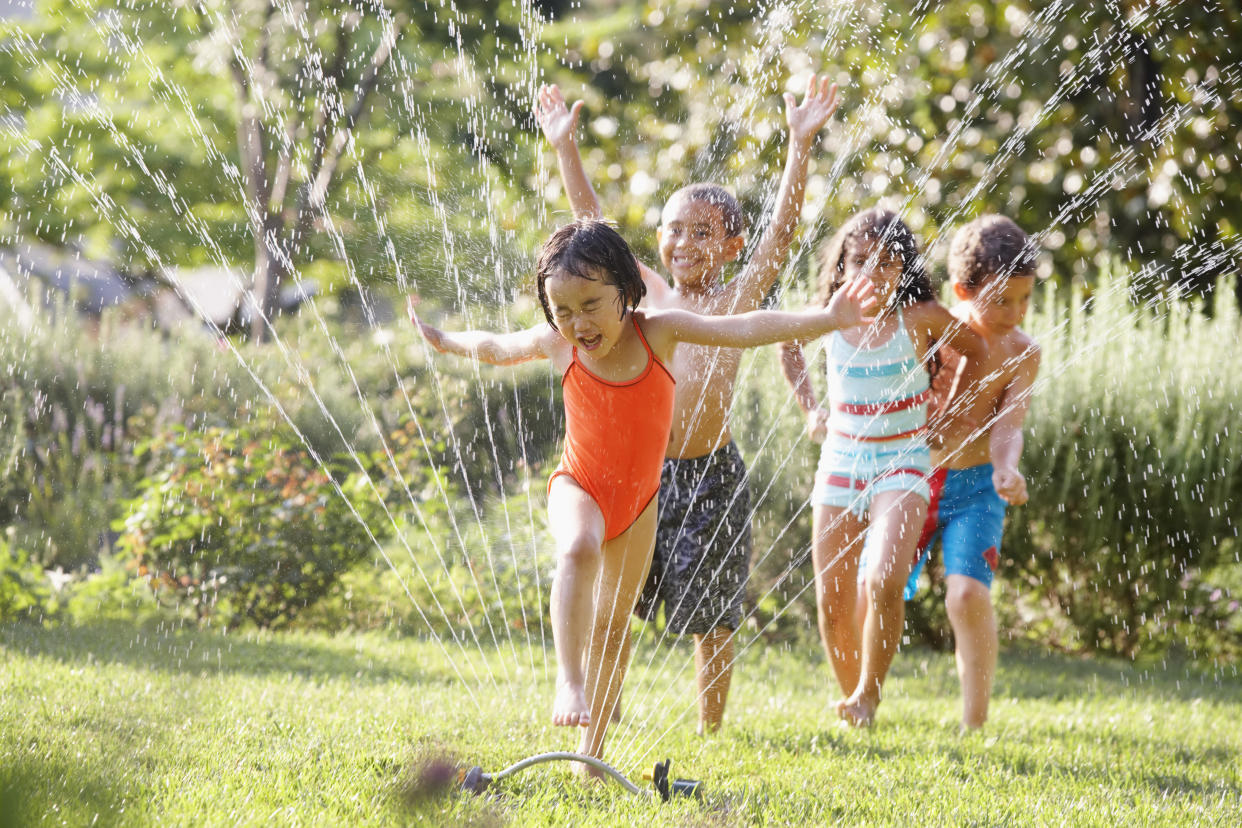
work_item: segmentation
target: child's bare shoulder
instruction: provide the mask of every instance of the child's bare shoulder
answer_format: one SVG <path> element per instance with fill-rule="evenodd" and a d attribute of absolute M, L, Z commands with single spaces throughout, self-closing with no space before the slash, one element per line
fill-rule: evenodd
<path fill-rule="evenodd" d="M 1007 336 L 1007 348 L 1014 357 L 1026 361 L 1033 360 L 1038 362 L 1040 355 L 1040 347 L 1035 339 L 1020 328 L 1014 328 Z"/>
<path fill-rule="evenodd" d="M 1008 374 L 1012 378 L 1025 375 L 1033 375 L 1038 369 L 1041 358 L 1041 350 L 1036 340 L 1018 327 L 1006 335 L 997 355 L 1003 359 L 1003 364 L 1009 368 Z"/>
<path fill-rule="evenodd" d="M 567 367 L 572 358 L 573 345 L 551 324 L 546 324 L 533 329 L 535 340 L 547 358 L 558 368 Z"/>
<path fill-rule="evenodd" d="M 953 321 L 956 317 L 952 312 L 938 301 L 930 300 L 916 302 L 906 305 L 902 309 L 902 314 L 908 323 L 918 326 L 928 325 Z"/>

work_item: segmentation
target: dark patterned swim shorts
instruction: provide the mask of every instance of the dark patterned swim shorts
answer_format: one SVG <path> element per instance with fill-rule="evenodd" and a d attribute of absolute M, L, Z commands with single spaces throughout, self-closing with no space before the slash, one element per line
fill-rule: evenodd
<path fill-rule="evenodd" d="M 660 601 L 664 603 L 667 629 L 678 634 L 705 634 L 720 626 L 734 631 L 740 623 L 751 552 L 750 519 L 750 499 L 745 466 L 735 445 L 731 442 L 706 457 L 664 460 L 659 497 L 659 522 L 651 571 L 634 613 L 646 620 L 654 620 Z"/>

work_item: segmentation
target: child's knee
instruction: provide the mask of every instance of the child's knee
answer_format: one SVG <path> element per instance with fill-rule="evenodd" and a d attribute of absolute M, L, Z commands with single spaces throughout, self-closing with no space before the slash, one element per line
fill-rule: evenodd
<path fill-rule="evenodd" d="M 991 596 L 990 589 L 982 583 L 967 576 L 949 577 L 946 589 L 946 609 L 951 619 L 970 621 L 984 617 L 991 607 Z"/>
<path fill-rule="evenodd" d="M 848 618 L 854 611 L 857 603 L 857 594 L 855 590 L 843 588 L 841 589 L 828 589 L 820 591 L 817 596 L 817 603 L 821 619 L 825 619 L 830 625 L 834 625 L 844 618 Z"/>
<path fill-rule="evenodd" d="M 569 537 L 561 539 L 557 543 L 558 554 L 558 566 L 587 567 L 596 567 L 601 559 L 601 546 L 599 539 L 588 533 L 577 533 Z"/>
<path fill-rule="evenodd" d="M 884 567 L 880 569 L 868 572 L 865 579 L 866 594 L 874 600 L 885 602 L 903 601 L 903 593 L 909 573 L 899 573 L 895 567 Z"/>

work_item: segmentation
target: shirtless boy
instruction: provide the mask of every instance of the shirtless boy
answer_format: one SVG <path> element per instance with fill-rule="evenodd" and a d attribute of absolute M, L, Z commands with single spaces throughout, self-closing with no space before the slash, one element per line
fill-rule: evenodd
<path fill-rule="evenodd" d="M 741 621 L 741 609 L 750 566 L 750 499 L 745 468 L 727 424 L 742 353 L 738 349 L 683 345 L 675 350 L 670 369 L 676 381 L 673 424 L 661 481 L 659 526 L 651 573 L 635 612 L 651 621 L 662 601 L 669 631 L 694 635 L 700 733 L 717 731 L 721 723 L 732 676 L 733 634 Z M 672 278 L 672 285 L 650 267 L 640 267 L 648 291 L 644 304 L 655 309 L 680 309 L 708 315 L 734 314 L 758 309 L 779 275 L 801 214 L 810 156 L 817 135 L 839 103 L 836 85 L 812 74 L 800 105 L 791 93 L 784 96 L 789 137 L 788 155 L 771 220 L 739 276 L 725 281 L 725 267 L 739 258 L 745 246 L 745 219 L 736 198 L 716 184 L 694 184 L 675 192 L 663 209 L 657 235 L 660 260 Z M 562 177 L 576 218 L 599 218 L 603 212 L 583 168 L 575 137 L 581 100 L 568 109 L 557 86 L 542 87 L 535 111 L 547 139 L 556 152 Z"/>

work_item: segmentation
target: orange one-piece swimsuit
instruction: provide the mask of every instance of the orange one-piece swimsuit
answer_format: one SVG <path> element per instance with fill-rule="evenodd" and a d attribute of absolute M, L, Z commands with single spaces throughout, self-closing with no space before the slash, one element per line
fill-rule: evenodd
<path fill-rule="evenodd" d="M 566 434 L 563 456 L 547 485 L 561 475 L 568 475 L 598 504 L 605 521 L 605 540 L 612 540 L 631 526 L 659 491 L 662 466 L 671 430 L 675 381 L 663 363 L 655 357 L 635 318 L 634 327 L 648 354 L 647 366 L 638 377 L 623 383 L 610 382 L 590 372 L 580 360 L 575 346 L 572 360 L 561 379 L 566 417 Z"/>

